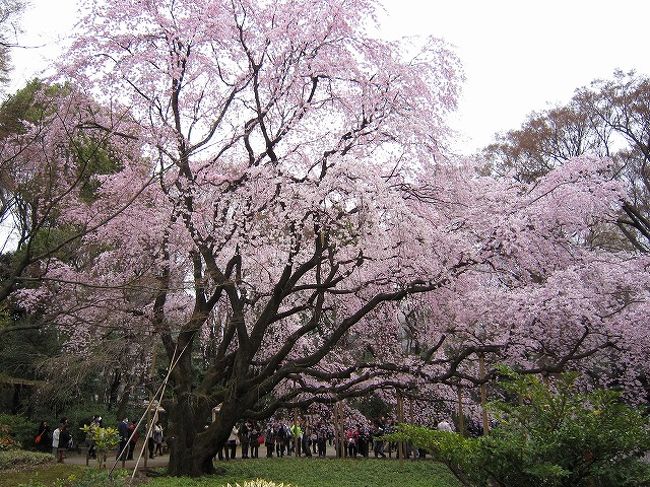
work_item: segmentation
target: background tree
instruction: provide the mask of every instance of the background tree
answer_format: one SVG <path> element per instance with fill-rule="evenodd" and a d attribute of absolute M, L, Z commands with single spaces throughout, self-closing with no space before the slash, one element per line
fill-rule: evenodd
<path fill-rule="evenodd" d="M 0 280 L 0 308 L 3 317 L 0 329 L 2 340 L 2 368 L 13 388 L 22 392 L 11 401 L 11 410 L 39 414 L 43 396 L 51 398 L 49 403 L 56 412 L 87 401 L 94 404 L 96 395 L 108 410 L 123 410 L 134 387 L 142 381 L 142 373 L 133 365 L 142 349 L 121 334 L 123 345 L 111 330 L 104 331 L 105 345 L 115 343 L 114 349 L 103 354 L 103 363 L 98 355 L 82 364 L 70 352 L 70 347 L 62 347 L 68 338 L 52 325 L 52 315 L 44 316 L 48 309 L 47 303 L 38 307 L 11 299 L 10 294 L 23 289 L 38 294 L 40 282 L 53 258 L 81 269 L 95 250 L 90 247 L 78 252 L 78 243 L 81 236 L 95 230 L 130 203 L 122 199 L 102 221 L 90 217 L 85 220 L 64 218 L 63 214 L 71 207 L 87 205 L 96 198 L 101 178 L 120 171 L 124 166 L 124 158 L 131 158 L 128 148 L 129 118 L 123 113 L 111 112 L 82 96 L 69 85 L 48 84 L 35 80 L 5 100 L 0 110 L 0 224 L 10 232 L 2 232 Z M 59 374 L 63 363 L 71 374 L 65 378 Z M 112 131 L 97 130 L 98 119 L 102 121 L 102 127 L 110 126 Z M 30 384 L 27 389 L 14 384 Z M 37 382 L 41 393 L 35 394 Z"/>
<path fill-rule="evenodd" d="M 577 89 L 575 95 L 566 105 L 531 114 L 519 129 L 499 135 L 496 142 L 485 149 L 484 155 L 489 162 L 488 166 L 497 174 L 511 173 L 520 180 L 531 181 L 573 157 L 588 153 L 612 158 L 617 165 L 618 177 L 626 183 L 627 191 L 618 225 L 626 240 L 639 251 L 647 252 L 650 233 L 648 223 L 649 195 L 648 191 L 649 181 L 648 165 L 650 132 L 648 128 L 650 117 L 650 79 L 634 72 L 624 73 L 617 70 L 611 80 L 595 80 L 589 86 Z M 611 233 L 606 233 L 595 241 L 602 245 L 617 245 Z"/>
<path fill-rule="evenodd" d="M 9 79 L 9 73 L 11 70 L 11 64 L 10 53 L 11 49 L 18 46 L 17 36 L 20 31 L 19 21 L 25 7 L 25 2 L 21 0 L 2 0 L 0 3 L 0 83 L 6 83 Z"/>

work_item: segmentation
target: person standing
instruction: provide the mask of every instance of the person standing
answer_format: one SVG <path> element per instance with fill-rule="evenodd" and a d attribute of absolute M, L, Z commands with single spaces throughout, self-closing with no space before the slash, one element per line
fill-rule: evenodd
<path fill-rule="evenodd" d="M 129 419 L 125 418 L 120 422 L 118 424 L 119 441 L 118 460 L 126 460 L 128 453 L 129 426 L 128 420 Z"/>
<path fill-rule="evenodd" d="M 287 435 L 288 431 L 285 425 L 280 421 L 275 423 L 274 429 L 276 437 L 276 456 L 280 458 L 284 457 L 285 451 L 287 447 Z"/>
<path fill-rule="evenodd" d="M 136 448 L 137 441 L 139 440 L 139 433 L 137 430 L 136 423 L 132 420 L 128 425 L 128 437 L 129 439 L 127 460 L 133 460 L 133 455 Z"/>
<path fill-rule="evenodd" d="M 163 451 L 162 446 L 164 438 L 162 425 L 159 420 L 154 426 L 153 430 L 152 435 L 154 442 L 155 447 L 154 451 L 154 455 L 162 455 Z"/>
<path fill-rule="evenodd" d="M 290 429 L 294 444 L 295 456 L 300 458 L 301 454 L 301 445 L 302 441 L 303 431 L 298 420 L 295 420 L 293 424 Z"/>
<path fill-rule="evenodd" d="M 52 440 L 50 432 L 50 427 L 46 421 L 41 421 L 35 437 L 34 438 L 34 442 L 37 449 L 41 451 L 48 451 L 52 443 Z"/>
<path fill-rule="evenodd" d="M 241 446 L 242 454 L 242 459 L 249 459 L 249 452 L 250 442 L 249 433 L 251 428 L 250 421 L 244 422 L 239 430 L 239 441 Z"/>
<path fill-rule="evenodd" d="M 357 458 L 358 449 L 359 429 L 353 426 L 347 430 L 345 434 L 347 443 L 348 456 L 352 458 Z"/>
<path fill-rule="evenodd" d="M 266 432 L 265 437 L 265 445 L 267 450 L 266 457 L 269 458 L 273 458 L 273 453 L 275 446 L 276 433 L 274 430 L 272 422 L 269 422 Z"/>
<path fill-rule="evenodd" d="M 385 426 L 383 420 L 378 421 L 375 430 L 373 431 L 374 447 L 373 449 L 375 458 L 381 457 L 382 458 L 387 458 L 384 452 L 385 444 L 383 437 L 385 433 Z"/>
<path fill-rule="evenodd" d="M 52 436 L 52 452 L 54 456 L 57 460 L 58 462 L 58 451 L 60 440 L 61 429 L 61 425 L 55 429 Z"/>
<path fill-rule="evenodd" d="M 68 447 L 71 442 L 71 436 L 66 425 L 64 423 L 59 430 L 58 444 L 57 453 L 57 463 L 63 463 L 66 456 L 66 452 Z"/>
<path fill-rule="evenodd" d="M 371 440 L 370 430 L 365 426 L 358 425 L 357 430 L 359 431 L 358 444 L 359 453 L 365 458 L 367 458 L 369 454 L 369 444 Z"/>
<path fill-rule="evenodd" d="M 323 423 L 319 423 L 316 433 L 317 435 L 317 441 L 318 457 L 326 457 L 326 448 L 329 430 Z"/>
<path fill-rule="evenodd" d="M 231 459 L 236 459 L 236 450 L 238 438 L 239 431 L 236 426 L 233 426 L 232 430 L 227 442 L 226 453 L 226 460 Z"/>
<path fill-rule="evenodd" d="M 260 439 L 263 438 L 259 426 L 257 422 L 253 422 L 250 427 L 249 436 L 250 454 L 251 458 L 258 458 L 260 442 Z"/>

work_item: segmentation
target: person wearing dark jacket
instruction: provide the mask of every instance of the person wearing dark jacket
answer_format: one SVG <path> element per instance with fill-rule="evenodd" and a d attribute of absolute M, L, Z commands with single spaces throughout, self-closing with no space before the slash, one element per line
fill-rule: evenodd
<path fill-rule="evenodd" d="M 119 442 L 118 459 L 125 460 L 128 454 L 128 440 L 130 435 L 128 419 L 124 418 L 121 422 L 118 423 Z"/>
<path fill-rule="evenodd" d="M 46 452 L 50 451 L 50 447 L 52 440 L 49 424 L 45 421 L 42 421 L 39 426 L 36 436 L 34 437 L 34 441 L 37 449 L 41 451 Z"/>
<path fill-rule="evenodd" d="M 251 427 L 250 423 L 246 420 L 239 429 L 239 439 L 242 451 L 242 459 L 249 459 L 249 453 L 250 441 L 249 434 Z"/>
<path fill-rule="evenodd" d="M 59 439 L 59 443 L 57 453 L 57 463 L 63 463 L 66 456 L 66 452 L 71 442 L 71 436 L 66 425 L 65 424 L 60 427 Z"/>

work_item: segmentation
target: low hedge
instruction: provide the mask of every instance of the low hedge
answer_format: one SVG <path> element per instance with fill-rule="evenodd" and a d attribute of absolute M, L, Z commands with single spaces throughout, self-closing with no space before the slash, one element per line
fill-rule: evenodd
<path fill-rule="evenodd" d="M 36 452 L 21 450 L 14 450 L 0 451 L 0 471 L 4 470 L 48 464 L 54 462 L 54 458 L 51 454 Z"/>

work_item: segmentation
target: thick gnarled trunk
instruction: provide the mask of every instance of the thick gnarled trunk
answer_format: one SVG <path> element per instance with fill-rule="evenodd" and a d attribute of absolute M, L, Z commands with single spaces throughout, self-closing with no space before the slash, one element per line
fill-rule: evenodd
<path fill-rule="evenodd" d="M 169 474 L 173 476 L 186 476 L 195 477 L 214 473 L 213 459 L 225 444 L 237 419 L 234 411 L 219 416 L 215 422 L 210 423 L 209 412 L 205 407 L 196 407 L 196 397 L 188 394 L 176 399 L 171 409 L 169 435 L 170 457 L 168 469 Z"/>

